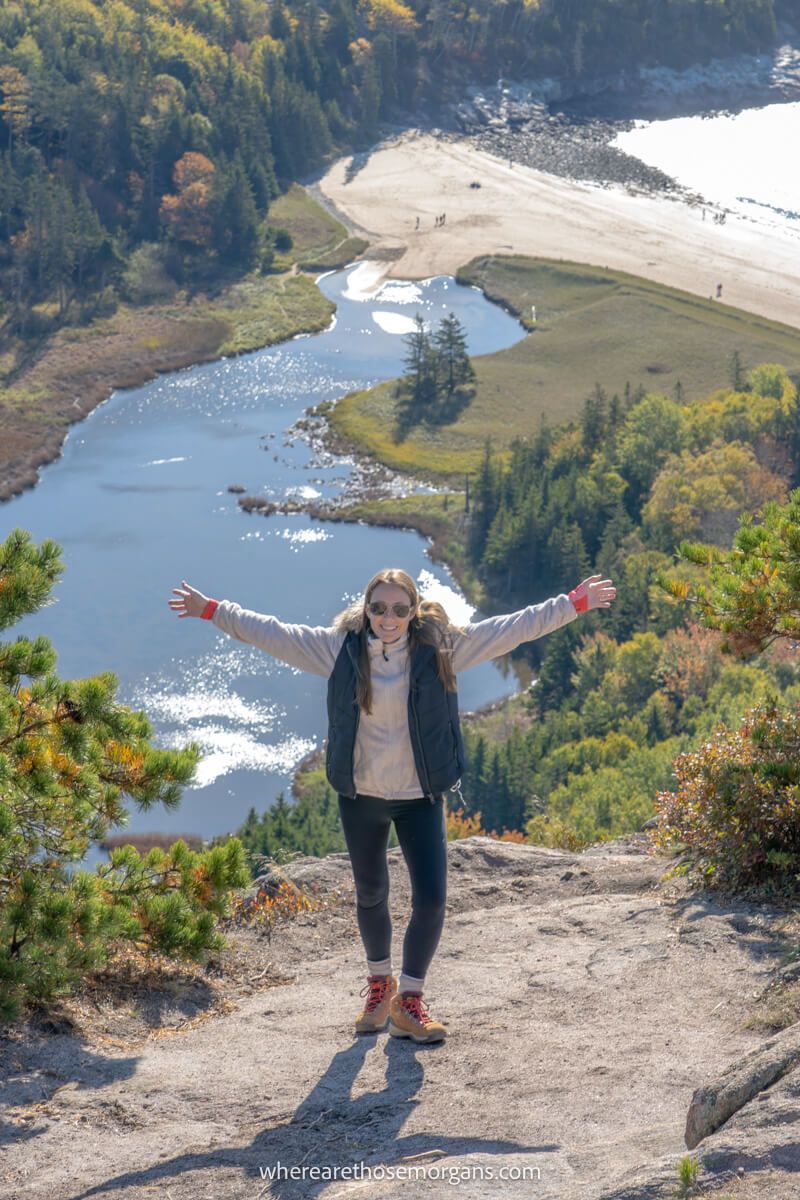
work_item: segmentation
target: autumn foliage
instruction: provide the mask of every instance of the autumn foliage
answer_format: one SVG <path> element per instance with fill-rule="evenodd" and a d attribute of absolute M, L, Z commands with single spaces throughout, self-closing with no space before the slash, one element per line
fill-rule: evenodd
<path fill-rule="evenodd" d="M 270 940 L 275 927 L 284 921 L 303 915 L 319 911 L 325 907 L 325 903 L 316 893 L 316 885 L 309 891 L 299 886 L 287 877 L 262 882 L 254 896 L 239 896 L 233 902 L 232 915 L 234 920 L 259 930 Z"/>
<path fill-rule="evenodd" d="M 215 171 L 214 164 L 201 153 L 187 152 L 176 162 L 173 173 L 176 193 L 163 195 L 160 210 L 160 219 L 168 234 L 177 241 L 200 247 L 207 247 L 211 240 L 212 226 L 211 204 L 213 179 Z"/>
<path fill-rule="evenodd" d="M 527 840 L 521 831 L 504 829 L 499 834 L 495 831 L 486 831 L 481 824 L 481 813 L 466 814 L 462 808 L 453 812 L 447 812 L 446 819 L 447 837 L 448 841 L 475 836 L 488 836 L 503 841 L 511 841 L 524 844 Z"/>

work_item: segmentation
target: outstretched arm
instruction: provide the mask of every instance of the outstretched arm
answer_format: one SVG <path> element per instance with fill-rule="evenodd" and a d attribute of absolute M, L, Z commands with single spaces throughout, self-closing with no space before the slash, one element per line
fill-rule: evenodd
<path fill-rule="evenodd" d="M 327 627 L 282 623 L 278 618 L 241 608 L 238 604 L 228 600 L 216 601 L 204 595 L 184 580 L 181 588 L 172 589 L 176 598 L 169 600 L 169 607 L 181 618 L 188 616 L 211 620 L 217 628 L 241 641 L 255 646 L 274 657 L 302 670 L 327 678 L 331 673 L 345 635 Z"/>
<path fill-rule="evenodd" d="M 579 613 L 600 607 L 608 608 L 617 593 L 611 582 L 596 575 L 585 580 L 568 594 L 563 594 L 514 613 L 493 617 L 465 626 L 464 635 L 454 637 L 453 665 L 456 673 L 506 653 L 524 642 L 533 640 L 552 632 L 575 619 Z"/>

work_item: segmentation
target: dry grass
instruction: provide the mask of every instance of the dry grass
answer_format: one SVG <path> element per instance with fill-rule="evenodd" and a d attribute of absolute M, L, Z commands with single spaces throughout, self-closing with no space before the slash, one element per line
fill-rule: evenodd
<path fill-rule="evenodd" d="M 745 367 L 762 362 L 780 362 L 790 371 L 800 370 L 800 334 L 790 327 L 630 275 L 579 264 L 529 259 L 499 257 L 475 260 L 458 273 L 461 280 L 481 287 L 488 294 L 521 317 L 534 334 L 507 350 L 478 359 L 478 401 L 465 415 L 472 436 L 485 436 L 500 415 L 523 434 L 535 431 L 542 413 L 550 420 L 574 416 L 597 382 L 610 394 L 623 392 L 626 383 L 671 395 L 679 381 L 687 402 L 704 399 L 711 391 L 728 384 L 732 354 L 737 350 Z M 531 305 L 536 305 L 536 326 L 531 322 Z"/>
<path fill-rule="evenodd" d="M 299 332 L 315 332 L 327 326 L 334 308 L 309 279 L 302 276 L 264 278 L 256 276 L 237 284 L 213 299 L 204 296 L 182 297 L 166 305 L 143 308 L 122 306 L 110 317 L 97 320 L 84 329 L 64 328 L 31 352 L 30 346 L 20 344 L 6 351 L 5 360 L 9 368 L 5 386 L 0 385 L 0 424 L 4 433 L 0 447 L 0 499 L 6 499 L 38 481 L 38 468 L 58 456 L 68 426 L 79 420 L 118 388 L 139 386 L 163 372 L 280 342 Z"/>
<path fill-rule="evenodd" d="M 393 435 L 396 407 L 393 382 L 386 382 L 366 391 L 351 393 L 339 400 L 328 418 L 335 435 L 344 443 L 392 468 L 422 476 L 439 476 L 454 477 L 475 472 L 481 461 L 485 438 L 477 441 L 469 428 L 470 414 L 478 399 L 461 416 L 455 424 L 441 427 L 418 426 L 402 443 L 395 441 Z M 493 428 L 498 440 L 502 438 L 498 422 Z M 475 359 L 476 369 L 481 360 Z"/>
<path fill-rule="evenodd" d="M 754 1170 L 743 1175 L 737 1179 L 723 1183 L 713 1189 L 691 1190 L 688 1194 L 690 1198 L 694 1196 L 716 1200 L 800 1200 L 800 1179 L 787 1172 Z"/>
<path fill-rule="evenodd" d="M 759 1000 L 754 1011 L 744 1024 L 743 1028 L 760 1031 L 768 1036 L 786 1028 L 800 1021 L 800 982 L 777 984 L 769 989 Z"/>

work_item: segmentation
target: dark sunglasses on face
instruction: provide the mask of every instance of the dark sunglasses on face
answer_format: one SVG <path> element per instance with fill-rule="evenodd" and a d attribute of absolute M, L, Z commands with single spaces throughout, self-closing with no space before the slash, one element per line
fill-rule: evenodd
<path fill-rule="evenodd" d="M 368 604 L 368 609 L 371 615 L 376 616 L 381 616 L 385 614 L 389 606 L 384 601 L 375 601 Z M 391 606 L 391 610 L 395 616 L 401 619 L 405 619 L 411 610 L 412 606 L 405 603 L 396 603 Z"/>

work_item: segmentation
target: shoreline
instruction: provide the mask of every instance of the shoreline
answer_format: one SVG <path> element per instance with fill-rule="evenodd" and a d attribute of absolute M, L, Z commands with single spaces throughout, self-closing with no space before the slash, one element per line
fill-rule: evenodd
<path fill-rule="evenodd" d="M 323 295 L 309 275 L 290 274 L 257 279 L 247 278 L 223 289 L 217 296 L 176 297 L 169 303 L 135 308 L 121 304 L 111 317 L 96 319 L 87 326 L 65 326 L 30 351 L 32 362 L 15 375 L 12 386 L 0 387 L 0 420 L 4 428 L 0 453 L 0 502 L 8 501 L 39 483 L 41 468 L 60 458 L 69 430 L 118 391 L 142 386 L 161 374 L 264 348 L 301 334 L 318 332 L 327 327 L 335 308 Z"/>
<path fill-rule="evenodd" d="M 518 254 L 612 268 L 710 299 L 720 281 L 724 282 L 726 303 L 800 330 L 800 258 L 789 239 L 782 240 L 741 219 L 722 226 L 702 220 L 699 203 L 666 198 L 664 192 L 627 189 L 569 178 L 503 160 L 475 145 L 474 136 L 408 129 L 385 140 L 367 152 L 339 159 L 321 176 L 306 185 L 307 195 L 346 225 L 350 236 L 368 236 L 372 289 L 388 278 L 421 279 L 452 274 L 478 256 Z M 141 386 L 159 374 L 276 344 L 299 334 L 324 330 L 332 310 L 308 273 L 241 280 L 213 298 L 179 296 L 167 303 L 139 308 L 121 305 L 113 315 L 80 327 L 66 326 L 29 351 L 30 364 L 8 373 L 6 387 L 0 386 L 0 414 L 4 435 L 0 459 L 0 503 L 38 484 L 41 468 L 60 458 L 69 429 L 118 390 Z M 302 304 L 313 314 L 292 312 L 274 324 L 258 322 L 258 306 L 268 292 L 305 288 Z M 438 227 L 434 218 L 444 211 L 447 221 Z"/>
<path fill-rule="evenodd" d="M 479 256 L 514 255 L 561 260 L 621 271 L 705 298 L 711 298 L 722 281 L 726 304 L 800 330 L 800 247 L 789 236 L 782 238 L 736 216 L 723 225 L 702 218 L 703 205 L 654 193 L 572 180 L 523 165 L 504 161 L 462 139 L 412 129 L 380 143 L 353 173 L 342 158 L 317 180 L 316 187 L 344 218 L 370 237 L 369 260 L 380 262 L 380 278 L 422 279 L 437 275 L 455 275 L 459 267 Z M 441 213 L 447 218 L 442 225 L 435 222 Z"/>

